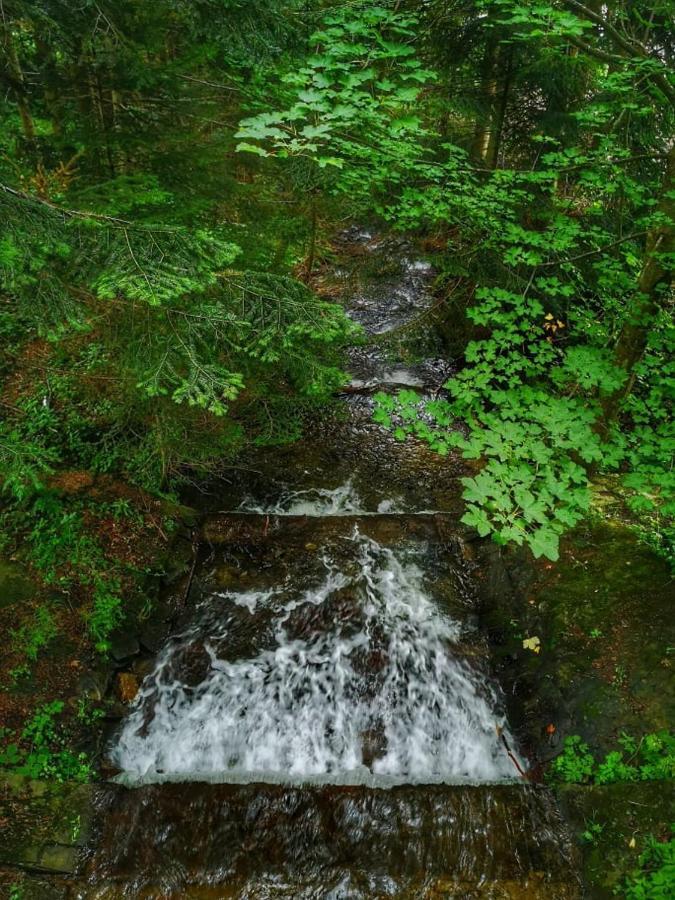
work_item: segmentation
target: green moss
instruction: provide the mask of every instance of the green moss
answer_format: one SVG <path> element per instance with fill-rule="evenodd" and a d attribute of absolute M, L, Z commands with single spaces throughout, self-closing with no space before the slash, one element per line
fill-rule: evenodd
<path fill-rule="evenodd" d="M 641 869 L 640 857 L 654 841 L 667 841 L 670 835 L 670 821 L 672 814 L 672 792 L 664 789 L 662 783 L 641 783 L 594 786 L 565 785 L 559 789 L 560 803 L 578 838 L 583 860 L 583 872 L 587 896 L 593 900 L 608 900 L 617 896 L 656 898 L 671 896 L 667 894 L 630 894 L 625 892 L 628 877 Z M 584 840 L 582 836 L 594 824 L 593 841 Z"/>

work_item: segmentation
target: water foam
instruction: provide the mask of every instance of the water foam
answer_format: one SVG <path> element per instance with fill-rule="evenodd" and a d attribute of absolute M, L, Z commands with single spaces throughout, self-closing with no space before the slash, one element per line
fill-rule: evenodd
<path fill-rule="evenodd" d="M 350 479 L 335 488 L 312 488 L 300 490 L 283 490 L 276 501 L 263 505 L 252 497 L 245 498 L 239 506 L 237 511 L 265 515 L 323 517 L 328 516 L 357 515 L 367 515 L 373 512 L 364 508 L 365 504 Z M 389 513 L 398 511 L 395 501 L 389 499 L 381 502 L 377 509 L 377 513 Z"/>
<path fill-rule="evenodd" d="M 116 764 L 131 778 L 154 780 L 157 776 L 233 780 L 270 781 L 307 779 L 356 784 L 370 776 L 397 781 L 492 781 L 513 777 L 514 770 L 496 736 L 496 700 L 484 677 L 456 655 L 462 626 L 440 612 L 424 588 L 422 571 L 413 563 L 357 533 L 353 537 L 358 566 L 350 567 L 324 556 L 324 581 L 306 592 L 285 588 L 220 596 L 221 602 L 245 608 L 252 617 L 264 611 L 273 622 L 273 641 L 244 659 L 224 660 L 216 647 L 228 637 L 228 618 L 205 634 L 199 623 L 164 651 L 152 676 L 146 680 L 112 755 Z M 196 687 L 183 683 L 172 664 L 178 652 L 202 635 L 210 663 L 207 674 Z M 312 610 L 326 612 L 323 628 L 313 625 Z M 343 603 L 334 616 L 326 605 L 337 600 Z M 306 624 L 298 630 L 297 613 Z"/>

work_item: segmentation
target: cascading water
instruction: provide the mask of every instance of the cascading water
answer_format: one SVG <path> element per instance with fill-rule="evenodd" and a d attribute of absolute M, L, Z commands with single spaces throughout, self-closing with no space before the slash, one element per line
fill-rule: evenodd
<path fill-rule="evenodd" d="M 417 443 L 399 443 L 372 423 L 372 390 L 414 383 L 433 397 L 452 373 L 451 363 L 431 357 L 411 364 L 380 341 L 351 348 L 345 420 L 321 423 L 302 445 L 255 453 L 218 488 L 200 533 L 203 543 L 180 608 L 188 624 L 164 646 L 111 750 L 123 784 L 106 785 L 100 796 L 101 837 L 77 896 L 80 900 L 245 898 L 249 900 L 343 900 L 461 898 L 513 900 L 579 900 L 573 862 L 574 848 L 549 792 L 520 778 L 495 730 L 504 724 L 499 695 L 491 686 L 478 626 L 477 569 L 460 527 L 462 462 L 433 454 Z M 354 228 L 341 237 L 349 312 L 372 334 L 382 334 L 429 313 L 433 305 L 429 266 L 415 261 L 410 243 L 377 239 Z"/>
<path fill-rule="evenodd" d="M 116 763 L 131 779 L 184 778 L 249 781 L 316 779 L 336 783 L 372 783 L 373 776 L 400 782 L 499 780 L 516 774 L 498 739 L 494 725 L 501 724 L 494 696 L 480 672 L 461 659 L 456 647 L 463 631 L 460 623 L 442 614 L 425 589 L 422 571 L 411 561 L 356 532 L 351 539 L 355 553 L 351 566 L 323 555 L 323 581 L 301 592 L 286 584 L 260 591 L 222 593 L 209 599 L 209 614 L 165 650 L 125 725 L 113 756 Z M 272 629 L 261 629 L 262 639 L 249 656 L 229 661 L 219 655 L 233 621 L 227 609 L 270 620 Z M 197 685 L 182 682 L 177 664 L 186 647 L 202 640 L 209 666 Z M 313 608 L 328 608 L 329 615 L 321 615 L 321 627 L 311 626 Z M 335 598 L 342 598 L 340 618 L 327 622 Z M 220 620 L 213 618 L 214 602 L 223 610 Z"/>
<path fill-rule="evenodd" d="M 365 505 L 351 479 L 349 479 L 335 488 L 311 488 L 299 490 L 286 489 L 281 491 L 278 497 L 269 503 L 263 504 L 253 496 L 247 495 L 238 507 L 238 511 L 264 515 L 315 516 L 341 516 L 347 514 L 368 515 Z M 385 500 L 378 504 L 377 513 L 396 512 L 395 500 Z"/>

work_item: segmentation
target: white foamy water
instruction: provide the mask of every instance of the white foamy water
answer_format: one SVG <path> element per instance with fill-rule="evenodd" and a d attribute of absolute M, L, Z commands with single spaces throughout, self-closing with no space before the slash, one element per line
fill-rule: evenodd
<path fill-rule="evenodd" d="M 259 501 L 251 497 L 246 498 L 239 506 L 238 511 L 266 515 L 311 516 L 316 517 L 348 515 L 367 515 L 373 513 L 364 508 L 364 503 L 350 480 L 335 488 L 314 488 L 294 491 L 290 490 L 282 491 L 277 500 L 266 505 L 261 505 Z M 397 512 L 396 502 L 388 499 L 380 503 L 376 512 L 381 513 Z"/>
<path fill-rule="evenodd" d="M 481 675 L 455 655 L 461 625 L 440 612 L 425 590 L 420 568 L 358 533 L 353 538 L 358 565 L 341 566 L 324 556 L 324 580 L 308 591 L 272 590 L 221 595 L 209 603 L 237 604 L 241 615 L 271 615 L 274 639 L 249 657 L 230 661 L 220 658 L 215 645 L 223 647 L 229 626 L 212 626 L 209 635 L 198 625 L 162 653 L 153 676 L 147 678 L 113 753 L 113 761 L 133 780 L 181 777 L 239 781 L 320 780 L 355 784 L 369 777 L 398 781 L 491 781 L 514 777 L 515 771 L 496 735 L 495 724 L 503 725 L 494 696 Z M 211 664 L 201 684 L 183 684 L 173 663 L 180 650 L 201 636 Z M 328 614 L 316 624 L 321 609 Z"/>

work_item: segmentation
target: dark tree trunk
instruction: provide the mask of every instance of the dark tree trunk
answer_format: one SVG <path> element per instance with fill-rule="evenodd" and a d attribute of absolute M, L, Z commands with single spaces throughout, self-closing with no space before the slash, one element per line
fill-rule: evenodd
<path fill-rule="evenodd" d="M 631 305 L 614 350 L 614 363 L 626 372 L 626 379 L 621 388 L 606 397 L 603 402 L 603 417 L 605 428 L 617 417 L 622 403 L 632 390 L 635 378 L 635 369 L 645 353 L 650 332 L 672 284 L 673 271 L 668 259 L 660 255 L 675 253 L 675 199 L 673 195 L 675 188 L 675 145 L 669 152 L 659 211 L 664 219 L 647 234 L 644 261 L 637 287 L 637 294 Z"/>
<path fill-rule="evenodd" d="M 26 83 L 11 31 L 11 24 L 7 23 L 2 29 L 2 44 L 5 48 L 7 64 L 7 70 L 14 88 L 14 93 L 26 142 L 36 159 L 39 159 L 39 150 L 35 128 L 27 97 Z"/>

